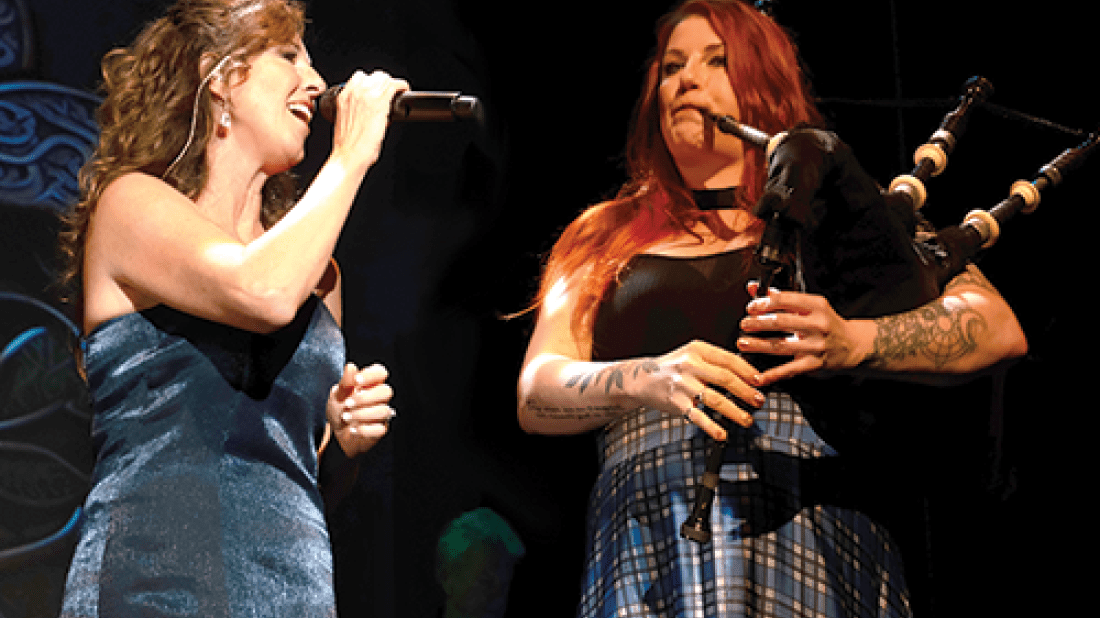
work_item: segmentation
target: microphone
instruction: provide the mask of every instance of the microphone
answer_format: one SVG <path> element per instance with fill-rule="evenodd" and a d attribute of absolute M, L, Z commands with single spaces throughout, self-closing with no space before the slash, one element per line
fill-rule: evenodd
<path fill-rule="evenodd" d="M 483 119 L 483 111 L 479 100 L 473 96 L 463 95 L 457 92 L 417 91 L 406 91 L 397 94 L 392 101 L 389 119 L 394 122 L 445 122 L 457 120 L 473 119 L 480 123 Z M 336 99 L 344 85 L 338 84 L 327 89 L 317 100 L 317 108 L 321 115 L 330 121 L 334 121 L 337 112 Z"/>

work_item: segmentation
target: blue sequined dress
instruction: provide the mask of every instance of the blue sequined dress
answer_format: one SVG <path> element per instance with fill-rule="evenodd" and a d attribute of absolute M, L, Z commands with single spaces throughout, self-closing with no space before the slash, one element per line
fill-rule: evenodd
<path fill-rule="evenodd" d="M 324 407 L 330 387 L 339 379 L 345 356 L 342 334 L 322 302 L 312 296 L 288 327 L 267 336 L 203 320 L 162 306 L 110 320 L 87 337 L 86 369 L 95 409 L 92 437 L 98 455 L 82 533 L 67 580 L 63 617 L 191 616 L 209 618 L 249 616 L 308 617 L 335 615 L 331 553 L 317 481 L 317 447 L 324 428 Z"/>

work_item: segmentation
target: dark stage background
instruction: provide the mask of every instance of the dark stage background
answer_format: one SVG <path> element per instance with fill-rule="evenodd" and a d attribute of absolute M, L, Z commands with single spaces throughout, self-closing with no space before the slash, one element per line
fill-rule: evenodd
<path fill-rule="evenodd" d="M 584 501 L 594 473 L 592 439 L 525 436 L 515 423 L 515 386 L 530 320 L 500 318 L 523 308 L 534 289 L 542 255 L 579 209 L 613 192 L 622 179 L 619 156 L 656 18 L 670 6 L 666 1 L 522 3 L 457 0 L 316 1 L 310 7 L 309 46 L 317 68 L 330 83 L 344 81 L 354 68 L 382 68 L 423 90 L 458 90 L 481 97 L 489 116 L 483 128 L 471 123 L 394 126 L 381 159 L 365 183 L 336 252 L 345 276 L 345 324 L 349 358 L 361 364 L 379 361 L 390 368 L 398 415 L 389 437 L 368 455 L 357 491 L 333 519 L 341 615 L 346 618 L 435 616 L 443 597 L 433 578 L 435 540 L 447 520 L 478 506 L 490 506 L 513 524 L 528 549 L 515 574 L 508 616 L 569 616 L 575 607 L 582 554 Z M 909 459 L 925 483 L 906 487 L 913 500 L 895 508 L 912 561 L 911 576 L 921 616 L 991 615 L 1036 601 L 1049 614 L 1072 601 L 1066 570 L 1070 520 L 1082 510 L 1068 483 L 1080 470 L 1082 446 L 1069 398 L 1078 385 L 1072 369 L 1093 366 L 1089 346 L 1079 314 L 1091 272 L 1083 214 L 1097 205 L 1089 186 L 1098 168 L 1095 161 L 1046 197 L 1038 212 L 1013 226 L 981 266 L 1017 310 L 1032 345 L 1028 359 L 1009 370 L 1002 414 L 995 414 L 994 381 L 983 379 L 953 402 L 904 407 L 937 435 Z M 1095 54 L 1086 4 L 858 0 L 840 3 L 780 1 L 776 17 L 796 34 L 827 116 L 871 173 L 883 183 L 911 168 L 910 153 L 938 127 L 947 105 L 895 108 L 852 101 L 954 99 L 966 78 L 980 73 L 996 85 L 993 102 L 1087 132 L 1095 127 Z M 966 210 L 991 207 L 1007 195 L 1008 187 L 1082 139 L 978 109 L 944 176 L 931 181 L 927 216 L 940 227 L 957 223 Z M 37 42 L 28 69 L 9 78 L 31 78 L 94 92 L 102 53 L 133 38 L 141 24 L 162 12 L 163 0 L 29 0 L 30 24 Z M 330 126 L 318 118 L 300 174 L 307 180 L 328 152 Z"/>

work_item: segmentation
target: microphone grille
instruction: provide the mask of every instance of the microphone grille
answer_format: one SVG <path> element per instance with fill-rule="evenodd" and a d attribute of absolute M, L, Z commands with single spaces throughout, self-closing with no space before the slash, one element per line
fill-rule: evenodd
<path fill-rule="evenodd" d="M 339 84 L 329 88 L 318 97 L 317 104 L 317 109 L 322 116 L 329 121 L 333 122 L 336 116 L 337 109 L 336 102 L 336 98 L 342 90 L 344 84 Z"/>

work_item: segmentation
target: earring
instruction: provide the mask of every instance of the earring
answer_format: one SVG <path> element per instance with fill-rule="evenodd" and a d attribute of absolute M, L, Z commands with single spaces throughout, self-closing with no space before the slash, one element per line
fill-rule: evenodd
<path fill-rule="evenodd" d="M 228 111 L 223 111 L 220 117 L 219 122 L 219 126 L 222 130 L 227 131 L 229 130 L 231 123 L 231 119 L 230 115 Z"/>

